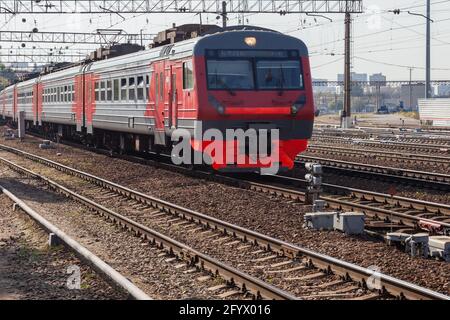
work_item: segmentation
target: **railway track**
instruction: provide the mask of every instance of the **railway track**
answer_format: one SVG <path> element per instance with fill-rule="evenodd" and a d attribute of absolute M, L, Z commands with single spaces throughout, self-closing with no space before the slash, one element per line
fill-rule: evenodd
<path fill-rule="evenodd" d="M 55 190 L 78 201 L 123 227 L 161 247 L 165 247 L 168 252 L 174 253 L 194 267 L 203 268 L 220 275 L 239 288 L 239 292 L 248 290 L 253 296 L 274 299 L 331 299 L 335 298 L 356 299 L 375 299 L 389 296 L 411 299 L 449 299 L 449 297 L 382 274 L 377 276 L 381 285 L 375 292 L 366 289 L 374 275 L 373 271 L 278 240 L 264 235 L 152 197 L 89 174 L 16 149 L 15 153 L 35 162 L 44 165 L 58 172 L 77 178 L 95 187 L 87 192 L 97 199 L 102 199 L 107 203 L 113 199 L 129 202 L 127 213 L 120 214 L 102 204 L 97 203 L 91 199 L 36 173 L 4 158 L 0 159 L 3 164 L 20 173 L 39 180 Z M 301 289 L 301 295 L 294 295 L 222 263 L 148 227 L 151 219 L 170 228 L 176 227 L 177 234 L 194 233 L 203 243 L 205 235 L 215 248 L 229 246 L 235 256 L 244 249 L 244 256 L 239 256 L 240 262 L 243 257 L 249 257 L 253 268 L 264 274 L 270 275 L 271 282 L 281 286 L 290 287 L 289 283 L 293 283 Z M 149 211 L 145 224 L 134 220 Z M 235 291 L 228 291 L 221 297 L 226 297 L 239 293 Z"/>
<path fill-rule="evenodd" d="M 315 153 L 333 155 L 351 155 L 357 157 L 366 157 L 382 159 L 387 159 L 392 160 L 397 162 L 410 163 L 424 163 L 426 164 L 431 163 L 439 165 L 446 167 L 450 165 L 450 157 L 437 156 L 420 154 L 404 153 L 393 152 L 377 150 L 357 149 L 353 147 L 349 148 L 339 147 L 331 145 L 310 145 L 307 150 L 307 151 L 311 153 Z"/>
<path fill-rule="evenodd" d="M 385 145 L 394 145 L 398 147 L 409 148 L 414 149 L 419 151 L 422 150 L 428 151 L 431 150 L 443 152 L 448 152 L 450 145 L 437 143 L 435 143 L 440 141 L 433 140 L 431 143 L 426 143 L 422 141 L 412 142 L 414 141 L 404 141 L 395 137 L 387 138 L 376 137 L 367 135 L 368 136 L 344 135 L 324 135 L 313 132 L 313 136 L 312 141 L 321 143 L 322 142 L 332 142 L 339 143 L 342 141 L 347 141 L 343 143 L 366 143 Z"/>
<path fill-rule="evenodd" d="M 365 213 L 371 220 L 367 220 L 367 229 L 378 231 L 383 231 L 393 229 L 403 229 L 407 228 L 416 230 L 421 229 L 435 233 L 450 234 L 450 205 L 443 204 L 396 196 L 370 191 L 324 183 L 322 187 L 325 193 L 321 194 L 321 199 L 326 201 L 328 210 L 349 211 L 356 211 Z M 248 176 L 248 179 L 240 179 L 230 176 L 198 170 L 192 170 L 185 167 L 173 165 L 166 160 L 170 158 L 159 159 L 160 161 L 148 160 L 131 156 L 119 156 L 121 159 L 154 166 L 192 176 L 199 177 L 233 186 L 278 196 L 295 201 L 304 202 L 306 197 L 305 191 L 307 185 L 304 179 L 279 175 L 261 178 L 257 176 Z M 43 161 L 44 164 L 51 165 L 52 161 L 43 159 L 20 150 L 0 144 L 0 150 L 6 150 L 25 157 L 35 161 Z"/>
<path fill-rule="evenodd" d="M 448 136 L 442 135 L 435 135 L 413 134 L 409 134 L 401 131 L 397 133 L 392 132 L 390 133 L 368 132 L 353 131 L 331 130 L 326 130 L 324 131 L 315 131 L 313 135 L 323 137 L 346 137 L 363 139 L 367 139 L 371 138 L 380 140 L 385 141 L 391 141 L 409 143 L 415 143 L 435 145 L 446 146 L 450 146 L 450 140 Z"/>
<path fill-rule="evenodd" d="M 390 181 L 428 188 L 446 191 L 450 191 L 450 175 L 446 174 L 398 168 L 367 164 L 326 158 L 301 155 L 300 154 L 295 162 L 298 167 L 304 166 L 304 162 L 313 162 L 322 164 L 326 172 L 333 172 L 338 174 L 353 175 L 372 179 L 376 178 L 381 180 Z"/>
<path fill-rule="evenodd" d="M 393 150 L 398 151 L 420 152 L 427 153 L 440 154 L 445 155 L 450 154 L 450 146 L 444 145 L 426 145 L 418 143 L 410 143 L 394 141 L 388 141 L 376 139 L 365 139 L 346 137 L 324 136 L 313 136 L 311 142 L 317 145 L 326 143 L 330 143 L 342 145 L 353 145 L 364 146 L 374 148 L 380 148 Z"/>
<path fill-rule="evenodd" d="M 324 191 L 319 198 L 327 202 L 327 209 L 341 211 L 354 211 L 363 212 L 370 220 L 366 221 L 366 227 L 370 230 L 408 229 L 414 230 L 421 229 L 436 233 L 450 234 L 450 205 L 423 201 L 419 200 L 352 188 L 324 183 L 322 187 Z M 269 185 L 266 183 L 261 183 L 249 182 L 249 188 L 258 191 L 279 195 L 283 197 L 300 201 L 304 201 L 306 196 L 305 192 L 291 189 L 298 188 L 306 189 L 306 180 L 278 175 L 270 178 L 278 185 Z M 286 189 L 286 185 L 292 186 Z"/>

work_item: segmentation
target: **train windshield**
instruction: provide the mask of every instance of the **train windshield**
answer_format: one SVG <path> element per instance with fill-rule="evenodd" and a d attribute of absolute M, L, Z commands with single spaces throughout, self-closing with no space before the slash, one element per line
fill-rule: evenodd
<path fill-rule="evenodd" d="M 294 50 L 207 50 L 207 75 L 208 89 L 213 90 L 295 90 L 304 89 L 302 70 L 300 61 L 298 51 Z"/>
<path fill-rule="evenodd" d="M 208 74 L 208 85 L 210 89 L 253 89 L 254 87 L 252 64 L 250 60 L 208 60 L 207 64 Z"/>
<path fill-rule="evenodd" d="M 260 89 L 277 89 L 281 90 L 286 89 L 296 89 L 303 88 L 303 81 L 300 69 L 300 61 L 278 60 L 260 60 L 256 62 L 256 71 L 258 87 Z"/>

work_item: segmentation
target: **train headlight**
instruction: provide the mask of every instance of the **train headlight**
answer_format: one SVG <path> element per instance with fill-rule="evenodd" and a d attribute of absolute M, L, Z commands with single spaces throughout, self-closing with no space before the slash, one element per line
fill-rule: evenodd
<path fill-rule="evenodd" d="M 306 104 L 306 96 L 303 95 L 299 97 L 291 107 L 291 113 L 294 115 L 298 113 L 300 109 L 302 109 Z"/>
<path fill-rule="evenodd" d="M 244 41 L 248 46 L 252 47 L 256 46 L 257 41 L 255 37 L 245 37 Z"/>
<path fill-rule="evenodd" d="M 208 95 L 208 102 L 221 114 L 223 114 L 225 110 L 224 106 L 213 96 L 212 95 Z"/>

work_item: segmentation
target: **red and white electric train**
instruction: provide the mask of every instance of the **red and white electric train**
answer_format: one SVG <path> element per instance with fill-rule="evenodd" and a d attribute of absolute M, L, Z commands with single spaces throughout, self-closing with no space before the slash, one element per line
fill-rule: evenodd
<path fill-rule="evenodd" d="M 308 140 L 312 134 L 314 111 L 311 74 L 307 48 L 301 40 L 275 31 L 256 28 L 246 28 L 238 30 L 226 30 L 154 48 L 100 61 L 85 63 L 7 87 L 0 94 L 0 114 L 14 124 L 20 111 L 24 111 L 27 129 L 37 129 L 61 135 L 65 138 L 77 136 L 96 145 L 105 145 L 120 150 L 145 152 L 172 148 L 171 134 L 177 129 L 185 129 L 191 133 L 200 128 L 202 133 L 211 128 L 219 129 L 225 137 L 225 130 L 257 128 L 278 129 L 279 138 L 273 145 L 279 153 L 279 167 L 286 169 L 292 168 L 295 156 L 306 149 Z M 259 161 L 255 163 L 221 163 L 213 161 L 212 165 L 215 169 L 233 171 L 257 171 L 266 165 Z M 191 145 L 198 152 L 204 152 L 211 141 L 196 141 L 192 138 Z"/>

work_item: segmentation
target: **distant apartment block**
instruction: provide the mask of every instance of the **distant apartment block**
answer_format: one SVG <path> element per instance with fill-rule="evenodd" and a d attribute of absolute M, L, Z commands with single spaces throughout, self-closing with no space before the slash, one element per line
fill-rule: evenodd
<path fill-rule="evenodd" d="M 359 73 L 351 72 L 351 77 L 350 75 L 351 81 L 363 82 L 367 82 L 368 80 L 368 75 L 365 73 Z M 338 74 L 337 77 L 337 81 L 342 82 L 340 81 L 344 81 L 344 75 L 342 74 Z"/>
<path fill-rule="evenodd" d="M 378 74 L 373 74 L 369 76 L 369 81 L 370 85 L 376 85 L 385 86 L 386 84 L 386 76 L 385 76 L 381 73 L 376 73 Z"/>

